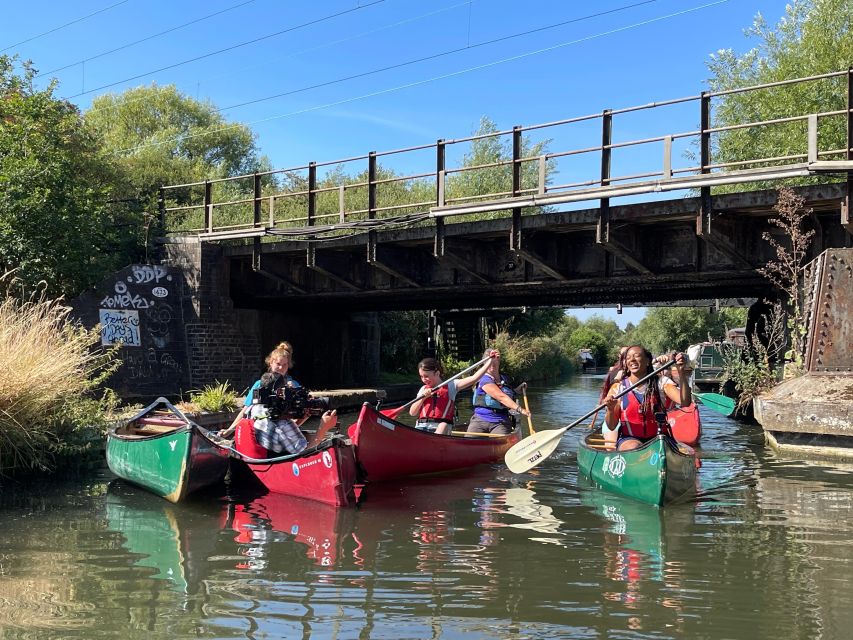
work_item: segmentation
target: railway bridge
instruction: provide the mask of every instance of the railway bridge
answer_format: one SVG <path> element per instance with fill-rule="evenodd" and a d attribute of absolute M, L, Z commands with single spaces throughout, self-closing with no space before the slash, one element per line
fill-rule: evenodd
<path fill-rule="evenodd" d="M 295 344 L 298 374 L 319 387 L 372 383 L 378 370 L 378 336 L 382 310 L 432 309 L 439 319 L 460 315 L 479 316 L 504 308 L 559 306 L 747 305 L 772 293 L 769 282 L 756 271 L 775 256 L 762 234 L 780 232 L 770 222 L 779 184 L 792 184 L 811 210 L 809 225 L 815 232 L 811 258 L 827 249 L 853 246 L 850 206 L 853 189 L 853 69 L 724 92 L 702 94 L 460 138 L 267 172 L 163 187 L 160 196 L 162 269 L 181 284 L 171 308 L 182 318 L 186 367 L 182 383 L 195 387 L 224 377 L 242 384 L 256 376 L 262 353 L 284 337 Z M 747 95 L 771 99 L 778 92 L 807 90 L 818 86 L 821 100 L 814 109 L 755 121 L 715 123 L 713 106 Z M 721 151 L 736 136 L 751 136 L 753 156 L 724 159 Z M 784 140 L 785 151 L 766 156 L 761 140 Z"/>

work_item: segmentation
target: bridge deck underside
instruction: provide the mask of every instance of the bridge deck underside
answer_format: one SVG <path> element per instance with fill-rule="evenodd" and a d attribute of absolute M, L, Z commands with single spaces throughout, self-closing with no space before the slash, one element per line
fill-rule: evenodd
<path fill-rule="evenodd" d="M 774 190 L 714 196 L 711 220 L 702 225 L 697 197 L 610 207 L 608 227 L 602 227 L 599 208 L 557 212 L 525 211 L 519 229 L 514 229 L 511 212 L 502 212 L 487 220 L 447 223 L 438 235 L 435 222 L 412 228 L 380 231 L 316 242 L 290 241 L 226 247 L 225 255 L 230 267 L 231 297 L 239 307 L 277 310 L 294 304 L 304 311 L 333 307 L 342 311 L 401 309 L 453 309 L 522 306 L 643 305 L 721 299 L 747 300 L 768 295 L 772 287 L 756 270 L 774 257 L 772 247 L 761 237 L 764 232 L 779 233 L 768 221 L 777 196 Z M 841 185 L 829 184 L 799 188 L 814 212 L 809 221 L 816 232 L 811 251 L 814 256 L 827 247 L 851 246 L 851 238 L 841 223 L 840 208 L 844 193 Z"/>

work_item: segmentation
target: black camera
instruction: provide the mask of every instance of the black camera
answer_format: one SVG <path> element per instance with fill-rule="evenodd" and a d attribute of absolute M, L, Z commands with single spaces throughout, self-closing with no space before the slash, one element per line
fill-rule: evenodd
<path fill-rule="evenodd" d="M 270 418 L 276 420 L 282 417 L 290 419 L 297 419 L 307 415 L 318 416 L 329 409 L 330 402 L 328 397 L 311 397 L 309 390 L 303 387 L 279 386 L 263 383 L 260 387 L 253 390 L 252 403 L 264 405 L 269 408 Z"/>

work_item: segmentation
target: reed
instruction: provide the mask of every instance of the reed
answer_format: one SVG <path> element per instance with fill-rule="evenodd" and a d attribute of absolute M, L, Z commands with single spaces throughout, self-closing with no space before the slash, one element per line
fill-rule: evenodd
<path fill-rule="evenodd" d="M 114 360 L 113 352 L 105 352 L 99 348 L 99 328 L 89 330 L 69 320 L 70 309 L 59 300 L 48 299 L 42 291 L 23 299 L 10 295 L 11 277 L 7 274 L 0 278 L 7 286 L 5 296 L 0 303 L 0 473 L 23 468 L 49 468 L 54 455 L 70 445 L 80 428 L 103 419 L 102 401 L 112 402 L 108 396 L 99 400 L 93 397 L 92 390 L 111 372 Z"/>

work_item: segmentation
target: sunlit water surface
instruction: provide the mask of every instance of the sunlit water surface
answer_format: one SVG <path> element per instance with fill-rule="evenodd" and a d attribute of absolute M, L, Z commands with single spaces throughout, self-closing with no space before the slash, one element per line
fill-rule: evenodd
<path fill-rule="evenodd" d="M 853 628 L 853 466 L 783 460 L 764 447 L 760 427 L 736 422 L 704 410 L 698 497 L 693 502 L 657 509 L 596 490 L 577 475 L 576 449 L 587 423 L 567 432 L 556 452 L 528 474 L 513 475 L 501 464 L 462 474 L 367 487 L 359 507 L 341 510 L 284 496 L 247 494 L 226 487 L 177 506 L 114 480 L 106 468 L 94 477 L 39 484 L 4 484 L 0 490 L 0 638 L 497 638 L 850 638 Z M 529 394 L 536 430 L 566 426 L 596 405 L 600 377 L 586 376 Z"/>

